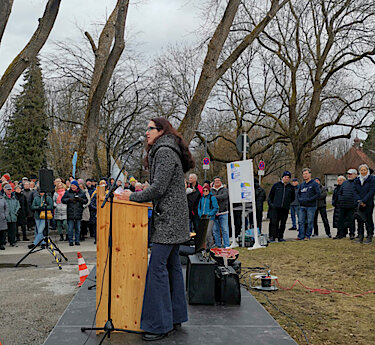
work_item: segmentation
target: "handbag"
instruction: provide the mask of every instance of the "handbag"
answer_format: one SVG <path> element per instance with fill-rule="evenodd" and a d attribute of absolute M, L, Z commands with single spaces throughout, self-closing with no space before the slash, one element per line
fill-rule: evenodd
<path fill-rule="evenodd" d="M 50 220 L 54 217 L 53 216 L 51 210 L 47 210 L 47 219 Z M 46 219 L 46 215 L 44 210 L 40 212 L 40 219 Z"/>

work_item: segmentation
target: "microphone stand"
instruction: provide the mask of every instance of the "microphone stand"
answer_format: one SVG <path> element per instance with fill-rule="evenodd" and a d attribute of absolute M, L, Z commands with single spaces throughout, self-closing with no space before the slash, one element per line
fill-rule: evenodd
<path fill-rule="evenodd" d="M 106 336 L 110 337 L 111 332 L 117 331 L 122 332 L 132 333 L 139 334 L 144 333 L 142 332 L 129 330 L 117 328 L 114 325 L 111 316 L 111 298 L 112 276 L 112 221 L 113 209 L 114 191 L 117 187 L 116 183 L 125 167 L 128 160 L 133 152 L 135 145 L 128 148 L 128 154 L 121 169 L 120 169 L 118 174 L 114 182 L 106 196 L 101 206 L 102 209 L 110 199 L 110 212 L 109 233 L 108 242 L 109 256 L 108 293 L 108 305 L 107 309 L 108 313 L 108 318 L 104 326 L 105 327 L 91 327 L 89 328 L 85 327 L 81 327 L 81 332 L 85 332 L 87 330 L 101 330 L 105 331 L 104 335 L 99 344 L 100 345 L 102 344 Z"/>

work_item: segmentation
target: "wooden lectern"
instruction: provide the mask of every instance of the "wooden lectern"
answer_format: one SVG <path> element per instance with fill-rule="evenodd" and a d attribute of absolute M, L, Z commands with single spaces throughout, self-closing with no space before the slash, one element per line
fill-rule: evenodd
<path fill-rule="evenodd" d="M 113 202 L 112 244 L 112 269 L 111 316 L 113 323 L 116 328 L 140 331 L 140 321 L 143 301 L 148 259 L 147 245 L 148 241 L 148 207 L 152 205 L 148 203 L 138 203 L 120 200 L 115 198 Z M 101 185 L 97 190 L 97 244 L 96 303 L 97 308 L 101 295 L 101 300 L 96 319 L 96 327 L 103 327 L 108 319 L 108 282 L 109 262 L 107 263 L 105 275 L 103 276 L 108 250 L 108 244 L 110 213 L 110 201 L 101 209 L 101 205 L 105 197 L 105 188 Z"/>

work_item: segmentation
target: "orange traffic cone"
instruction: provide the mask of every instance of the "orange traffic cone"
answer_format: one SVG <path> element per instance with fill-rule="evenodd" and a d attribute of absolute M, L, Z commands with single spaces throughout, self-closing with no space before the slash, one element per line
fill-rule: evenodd
<path fill-rule="evenodd" d="M 85 280 L 89 274 L 89 271 L 82 256 L 80 252 L 77 252 L 78 260 L 79 271 L 79 275 L 80 281 L 77 286 L 80 287 L 81 287 Z"/>

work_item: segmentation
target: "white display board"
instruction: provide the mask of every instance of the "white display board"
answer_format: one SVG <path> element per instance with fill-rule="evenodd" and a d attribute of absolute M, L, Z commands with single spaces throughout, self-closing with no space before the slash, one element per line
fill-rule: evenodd
<path fill-rule="evenodd" d="M 252 160 L 242 160 L 244 161 L 239 161 L 228 163 L 227 164 L 228 187 L 230 202 L 233 203 L 252 202 L 252 191 L 254 190 L 252 174 L 253 168 Z"/>

